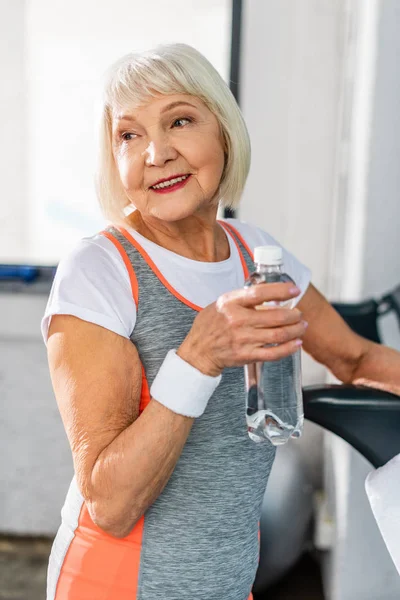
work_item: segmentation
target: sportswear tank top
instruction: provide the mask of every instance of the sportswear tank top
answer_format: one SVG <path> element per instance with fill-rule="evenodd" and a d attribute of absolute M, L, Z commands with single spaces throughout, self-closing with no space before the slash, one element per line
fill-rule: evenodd
<path fill-rule="evenodd" d="M 137 523 L 126 538 L 118 539 L 106 534 L 92 522 L 74 477 L 62 511 L 62 522 L 53 544 L 48 569 L 47 600 L 249 600 L 259 561 L 259 523 L 263 498 L 275 454 L 275 448 L 268 443 L 256 444 L 248 438 L 245 416 L 244 369 L 240 367 L 224 369 L 221 381 L 210 400 L 203 415 L 195 420 L 181 455 L 164 490 Z M 111 226 L 103 232 L 118 248 L 129 272 L 138 317 L 131 338 L 138 351 L 142 366 L 141 413 L 150 400 L 149 389 L 168 351 L 179 347 L 188 333 L 200 308 L 183 297 L 170 286 L 140 244 L 123 228 Z M 245 241 L 231 225 L 219 221 L 237 245 L 245 279 L 254 268 L 253 256 Z"/>

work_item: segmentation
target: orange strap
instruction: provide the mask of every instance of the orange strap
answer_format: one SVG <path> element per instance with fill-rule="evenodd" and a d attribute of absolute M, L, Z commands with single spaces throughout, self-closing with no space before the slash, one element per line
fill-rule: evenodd
<path fill-rule="evenodd" d="M 202 309 L 182 296 L 178 291 L 173 288 L 162 274 L 158 268 L 148 254 L 140 244 L 131 236 L 127 230 L 122 227 L 115 227 L 140 253 L 149 266 L 157 276 L 166 288 L 178 299 L 182 302 L 198 312 L 200 312 Z"/>
<path fill-rule="evenodd" d="M 133 297 L 135 301 L 136 307 L 138 307 L 139 299 L 139 291 L 137 279 L 133 267 L 129 258 L 121 243 L 109 232 L 104 230 L 105 231 L 100 232 L 112 242 L 119 252 L 121 256 L 128 271 L 129 276 L 131 285 L 132 293 Z"/>
<path fill-rule="evenodd" d="M 238 237 L 240 241 L 246 249 L 253 261 L 254 261 L 254 254 L 243 237 L 232 225 L 222 221 L 218 221 L 220 224 L 229 230 L 233 233 Z"/>

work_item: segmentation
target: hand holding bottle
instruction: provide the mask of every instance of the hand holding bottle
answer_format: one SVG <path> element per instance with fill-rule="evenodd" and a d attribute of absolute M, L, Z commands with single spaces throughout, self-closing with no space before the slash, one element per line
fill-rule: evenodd
<path fill-rule="evenodd" d="M 299 310 L 281 306 L 273 307 L 268 310 L 255 310 L 266 302 L 287 302 L 297 297 L 301 292 L 292 282 L 281 283 L 261 284 L 244 289 L 233 290 L 222 295 L 216 301 L 205 308 L 196 316 L 190 331 L 177 352 L 179 356 L 204 373 L 216 377 L 227 367 L 243 366 L 249 363 L 261 361 L 274 361 L 295 353 L 301 345 L 301 338 L 307 326 L 302 320 L 302 315 Z"/>

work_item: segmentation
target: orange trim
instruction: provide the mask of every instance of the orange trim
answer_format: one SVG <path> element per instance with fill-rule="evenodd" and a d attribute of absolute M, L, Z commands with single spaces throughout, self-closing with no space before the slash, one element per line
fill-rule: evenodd
<path fill-rule="evenodd" d="M 238 250 L 244 274 L 245 281 L 249 276 L 249 272 L 244 258 L 237 241 L 234 234 L 238 235 L 242 242 L 243 243 L 244 241 L 238 233 L 234 228 L 221 221 L 218 221 L 226 230 L 231 236 L 234 241 Z M 244 243 L 244 244 L 249 252 L 249 250 L 248 245 Z M 229 230 L 232 229 L 233 231 Z"/>
<path fill-rule="evenodd" d="M 107 534 L 94 524 L 84 502 L 80 513 L 77 530 L 64 559 L 57 585 L 55 600 L 80 600 L 86 598 L 101 600 L 135 600 L 137 596 L 137 591 L 144 523 L 144 515 L 137 523 L 129 535 L 122 539 L 115 538 Z"/>
<path fill-rule="evenodd" d="M 118 229 L 123 236 L 139 251 L 143 258 L 154 272 L 163 284 L 175 297 L 188 306 L 198 312 L 199 312 L 203 309 L 196 305 L 185 298 L 174 289 L 165 278 L 147 253 L 143 248 L 129 233 L 125 228 L 118 226 L 115 228 Z"/>
<path fill-rule="evenodd" d="M 130 260 L 125 250 L 120 242 L 109 232 L 104 230 L 105 231 L 100 232 L 114 244 L 121 255 L 121 256 L 129 273 L 133 297 L 138 308 L 139 294 L 139 290 L 137 278 Z M 142 381 L 141 396 L 139 414 L 144 410 L 150 401 L 151 397 L 150 396 L 149 388 L 145 371 L 143 364 L 141 364 L 142 370 Z"/>
<path fill-rule="evenodd" d="M 127 269 L 130 277 L 132 292 L 136 305 L 138 308 L 139 292 L 138 282 L 133 267 L 125 250 L 120 242 L 110 233 L 106 231 L 100 232 L 111 241 L 116 247 L 118 251 L 119 251 Z M 150 396 L 149 388 L 145 371 L 143 364 L 142 365 L 142 381 L 141 396 L 139 414 L 143 411 L 150 401 L 151 397 Z"/>
<path fill-rule="evenodd" d="M 203 309 L 185 298 L 176 290 L 172 287 L 162 274 L 158 268 L 144 249 L 133 237 L 126 229 L 120 226 L 116 226 L 116 229 L 139 251 L 143 258 L 147 263 L 163 284 L 175 297 L 188 306 L 198 312 L 199 312 Z M 228 232 L 231 236 L 237 247 L 241 261 L 245 279 L 249 277 L 248 269 L 241 251 L 233 234 L 227 229 Z M 224 227 L 226 224 L 219 221 Z"/>
<path fill-rule="evenodd" d="M 147 378 L 143 364 L 142 365 L 142 380 L 141 397 L 139 410 L 139 414 L 141 414 L 145 408 L 146 408 L 149 403 L 151 399 L 149 387 L 148 383 Z"/>
<path fill-rule="evenodd" d="M 244 239 L 242 235 L 230 224 L 226 223 L 227 222 L 218 221 L 220 224 L 229 229 L 233 231 L 240 240 L 243 245 L 244 246 L 254 262 L 254 254 L 251 250 L 247 243 Z"/>
<path fill-rule="evenodd" d="M 125 250 L 120 242 L 109 232 L 104 230 L 105 231 L 100 232 L 111 241 L 115 246 L 119 252 L 121 256 L 128 271 L 129 276 L 131 285 L 132 293 L 137 308 L 138 308 L 139 298 L 139 291 L 137 279 L 131 262 Z"/>

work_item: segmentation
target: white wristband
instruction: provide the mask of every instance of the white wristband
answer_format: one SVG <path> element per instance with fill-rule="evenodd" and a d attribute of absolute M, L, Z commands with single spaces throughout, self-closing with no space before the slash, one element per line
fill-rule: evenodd
<path fill-rule="evenodd" d="M 222 375 L 215 377 L 207 375 L 197 369 L 177 355 L 175 349 L 171 349 L 167 354 L 150 388 L 150 396 L 174 412 L 189 417 L 198 417 L 202 415 L 206 409 L 207 403 L 222 379 Z"/>

